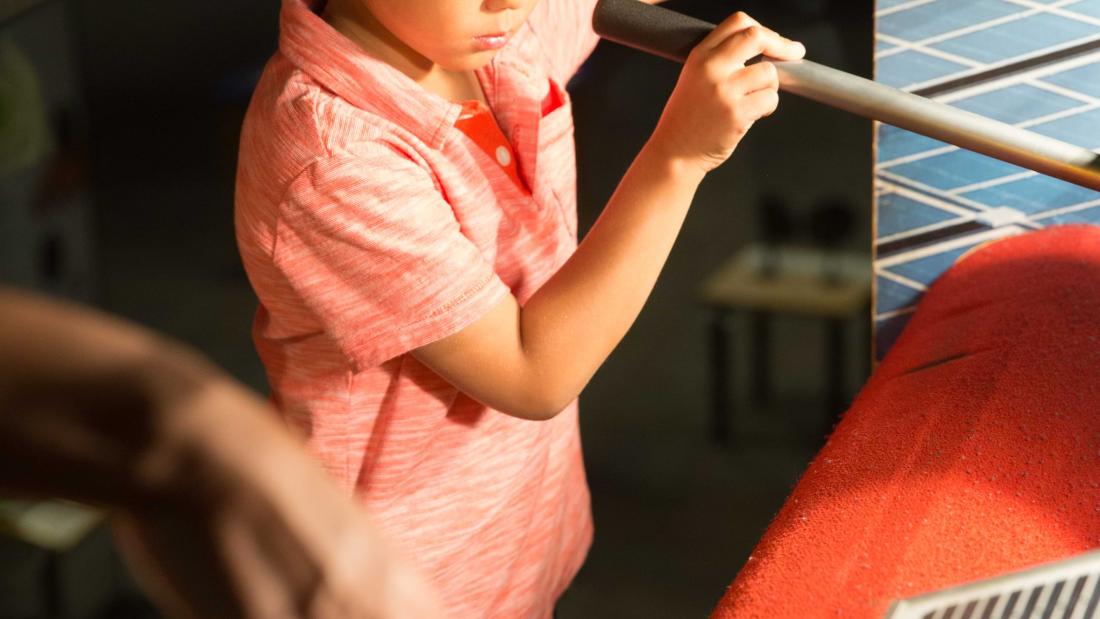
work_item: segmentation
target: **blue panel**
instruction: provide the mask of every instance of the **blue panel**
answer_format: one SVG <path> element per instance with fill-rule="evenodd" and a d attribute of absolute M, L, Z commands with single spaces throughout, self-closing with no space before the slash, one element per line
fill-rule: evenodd
<path fill-rule="evenodd" d="M 975 85 L 997 83 L 995 90 L 954 102 L 957 107 L 1008 123 L 1021 124 L 1052 115 L 1062 116 L 1029 128 L 1038 133 L 1100 151 L 1100 109 L 1080 111 L 1088 105 L 1087 97 L 1100 100 L 1100 61 L 1072 68 L 1084 55 L 1052 60 L 1050 75 L 1039 78 L 1028 75 L 1028 70 L 1006 75 L 993 69 L 1079 42 L 1100 40 L 1100 0 L 1035 0 L 1026 3 L 1009 0 L 939 0 L 883 15 L 879 20 L 880 31 L 907 42 L 920 42 L 934 36 L 939 40 L 925 45 L 981 65 L 939 59 L 914 50 L 892 50 L 877 58 L 876 75 L 883 83 L 910 88 L 918 84 L 937 84 L 966 74 Z M 1030 219 L 1030 227 L 1075 223 L 1100 223 L 1100 193 L 1033 173 L 1005 183 L 1006 179 L 1025 170 L 959 149 L 927 157 L 928 152 L 945 147 L 943 143 L 883 125 L 877 133 L 878 178 L 912 187 L 923 185 L 942 193 L 981 183 L 988 185 L 959 196 L 940 196 L 975 218 L 986 208 L 1010 207 Z M 924 227 L 955 216 L 887 191 L 875 196 L 879 227 L 876 239 Z M 889 271 L 928 286 L 974 245 L 978 231 L 961 231 L 951 240 L 929 241 L 934 255 L 891 266 Z M 880 280 L 877 301 L 882 312 L 914 301 L 916 295 L 905 286 Z M 876 340 L 880 356 L 886 352 L 910 316 L 875 322 Z M 881 164 L 923 154 L 925 158 L 887 167 Z M 1071 94 L 1062 94 L 1030 84 L 1057 86 Z M 880 0 L 880 8 L 898 7 L 899 0 Z M 948 242 L 966 244 L 958 249 L 941 251 Z M 1058 1 L 1058 13 L 1040 10 Z"/>
<path fill-rule="evenodd" d="M 913 51 L 907 51 L 881 58 L 877 62 L 877 79 L 882 82 L 895 87 L 904 87 L 948 76 L 967 69 L 967 66 Z"/>
<path fill-rule="evenodd" d="M 1090 149 L 1100 148 L 1100 109 L 1094 109 L 1089 111 L 1031 127 L 1032 131 L 1067 142 Z"/>
<path fill-rule="evenodd" d="M 1047 13 L 1040 13 L 941 42 L 931 46 L 937 49 L 982 62 L 991 63 L 1018 57 L 1080 39 L 1097 35 L 1097 26 Z"/>
<path fill-rule="evenodd" d="M 910 1 L 912 0 L 879 0 L 877 3 L 877 10 L 881 11 L 892 8 Z"/>
<path fill-rule="evenodd" d="M 902 315 L 880 320 L 875 323 L 875 341 L 876 355 L 879 360 L 883 359 L 890 347 L 899 336 L 912 317 L 912 314 L 902 314 Z"/>
<path fill-rule="evenodd" d="M 1049 225 L 1090 223 L 1088 224 L 1100 225 L 1100 205 L 1092 208 L 1047 218 L 1044 222 Z"/>
<path fill-rule="evenodd" d="M 979 243 L 968 245 L 923 258 L 890 267 L 890 271 L 917 282 L 928 283 L 934 282 L 941 275 L 953 266 L 957 259 Z"/>
<path fill-rule="evenodd" d="M 1100 98 L 1100 63 L 1092 64 L 1042 78 L 1042 81 L 1087 94 L 1091 96 Z"/>
<path fill-rule="evenodd" d="M 1019 84 L 954 102 L 953 106 L 984 116 L 1008 123 L 1015 124 L 1083 106 L 1080 100 L 1063 96 L 1025 84 Z"/>
<path fill-rule="evenodd" d="M 881 314 L 913 306 L 919 299 L 923 293 L 917 290 L 880 276 L 877 280 L 877 302 L 876 311 Z"/>
<path fill-rule="evenodd" d="M 1024 8 L 1001 0 L 968 0 L 965 11 L 945 10 L 945 5 L 959 0 L 941 0 L 927 4 L 919 5 L 907 10 L 894 13 L 878 18 L 878 32 L 911 41 L 917 41 L 965 28 L 975 24 L 992 20 L 1025 10 Z"/>
<path fill-rule="evenodd" d="M 915 161 L 894 166 L 888 168 L 890 172 L 914 179 L 926 185 L 945 191 L 1026 171 L 1019 167 L 969 151 L 957 150 Z"/>
<path fill-rule="evenodd" d="M 948 146 L 946 143 L 888 125 L 880 125 L 878 136 L 878 160 L 883 162 Z"/>
<path fill-rule="evenodd" d="M 892 193 L 887 193 L 878 198 L 878 227 L 877 234 L 878 238 L 959 218 L 959 215 Z"/>
<path fill-rule="evenodd" d="M 1031 177 L 963 194 L 965 197 L 989 206 L 1007 206 L 1031 214 L 1038 214 L 1046 211 L 1068 207 L 1100 199 L 1100 193 L 1049 177 L 1038 175 Z"/>
<path fill-rule="evenodd" d="M 1083 0 L 1083 1 L 1062 7 L 1065 10 L 1091 17 L 1100 19 L 1100 3 L 1096 0 Z"/>

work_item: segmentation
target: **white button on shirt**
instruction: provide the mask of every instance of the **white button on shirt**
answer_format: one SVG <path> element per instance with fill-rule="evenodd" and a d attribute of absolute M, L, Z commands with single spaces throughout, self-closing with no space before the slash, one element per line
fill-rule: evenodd
<path fill-rule="evenodd" d="M 500 146 L 495 150 L 496 158 L 499 164 L 506 167 L 511 163 L 511 155 L 509 149 L 504 146 Z"/>

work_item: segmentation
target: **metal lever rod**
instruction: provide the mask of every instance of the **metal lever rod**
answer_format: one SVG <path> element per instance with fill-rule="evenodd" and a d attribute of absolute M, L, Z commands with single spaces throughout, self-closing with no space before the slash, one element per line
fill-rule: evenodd
<path fill-rule="evenodd" d="M 880 121 L 1100 192 L 1100 156 L 1090 150 L 1022 129 L 809 61 L 775 62 L 782 90 L 870 119 Z M 715 28 L 715 24 L 635 0 L 599 0 L 594 15 L 594 29 L 601 37 L 678 62 L 684 62 L 694 46 Z"/>

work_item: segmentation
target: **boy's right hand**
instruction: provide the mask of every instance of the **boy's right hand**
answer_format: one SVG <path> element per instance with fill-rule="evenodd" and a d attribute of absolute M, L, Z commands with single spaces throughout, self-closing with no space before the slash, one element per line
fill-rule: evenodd
<path fill-rule="evenodd" d="M 765 60 L 746 68 L 745 63 L 761 54 L 777 60 L 798 60 L 806 54 L 803 45 L 785 38 L 762 26 L 748 15 L 738 12 L 724 21 L 693 49 L 686 62 L 676 87 L 649 142 L 648 148 L 655 149 L 668 160 L 687 165 L 703 174 L 712 170 L 728 159 L 740 141 L 756 121 L 773 113 L 778 106 L 778 78 L 775 65 Z"/>

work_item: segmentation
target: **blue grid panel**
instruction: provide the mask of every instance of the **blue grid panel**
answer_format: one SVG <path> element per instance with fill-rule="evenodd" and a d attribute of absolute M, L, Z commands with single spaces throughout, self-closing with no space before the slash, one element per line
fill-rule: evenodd
<path fill-rule="evenodd" d="M 1071 224 L 1080 224 L 1085 223 L 1089 224 L 1100 225 L 1100 205 L 1090 208 L 1054 216 L 1047 219 L 1043 220 L 1044 224 L 1050 225 Z"/>
<path fill-rule="evenodd" d="M 929 256 L 910 262 L 892 266 L 888 270 L 914 281 L 924 283 L 931 283 L 953 266 L 960 257 L 972 248 L 978 245 L 978 242 L 965 246 Z"/>
<path fill-rule="evenodd" d="M 956 150 L 915 161 L 901 164 L 886 169 L 892 173 L 916 180 L 925 185 L 944 191 L 948 191 L 973 184 L 992 180 L 1025 171 L 1024 169 L 971 151 Z"/>
<path fill-rule="evenodd" d="M 959 0 L 939 0 L 939 1 L 921 5 L 881 17 L 878 21 L 878 32 L 909 41 L 918 41 L 1024 11 L 1023 7 L 999 0 L 969 0 L 965 11 L 945 10 L 945 5 Z"/>
<path fill-rule="evenodd" d="M 1010 207 L 1030 215 L 1038 214 L 1046 211 L 1073 206 L 1100 199 L 1100 193 L 1072 184 L 1042 175 L 1022 179 L 966 193 L 963 197 L 988 205 Z"/>
<path fill-rule="evenodd" d="M 1030 127 L 1032 131 L 1060 140 L 1090 149 L 1100 149 L 1100 108 L 1087 111 Z"/>
<path fill-rule="evenodd" d="M 959 215 L 892 193 L 887 193 L 878 198 L 878 214 L 877 219 L 878 227 L 876 239 L 901 232 L 958 219 Z"/>
<path fill-rule="evenodd" d="M 912 314 L 904 314 L 876 321 L 875 326 L 875 340 L 876 356 L 881 360 L 890 347 L 898 338 L 912 317 Z"/>
<path fill-rule="evenodd" d="M 943 41 L 930 47 L 982 62 L 992 64 L 1063 44 L 1076 40 L 1096 36 L 1098 28 L 1094 25 L 1048 13 L 1040 13 Z"/>
<path fill-rule="evenodd" d="M 1094 0 L 1084 0 L 1084 1 L 1076 3 L 1061 8 L 1074 13 L 1100 19 L 1100 1 Z"/>
<path fill-rule="evenodd" d="M 894 87 L 904 87 L 948 76 L 967 69 L 967 66 L 910 50 L 881 58 L 877 62 L 877 79 L 881 82 Z"/>
<path fill-rule="evenodd" d="M 878 132 L 878 159 L 880 163 L 902 157 L 913 155 L 948 146 L 946 143 L 889 125 L 880 125 Z"/>
<path fill-rule="evenodd" d="M 1067 71 L 1043 77 L 1042 81 L 1085 94 L 1094 97 L 1100 98 L 1100 63 L 1095 63 Z"/>
<path fill-rule="evenodd" d="M 897 46 L 891 43 L 881 40 L 876 40 L 875 49 L 876 55 L 888 51 L 897 47 Z"/>
<path fill-rule="evenodd" d="M 987 66 L 977 67 L 934 58 L 914 50 L 905 52 L 895 49 L 877 58 L 876 74 L 882 82 L 901 87 L 932 84 L 1081 42 L 1100 40 L 1100 0 L 1081 0 L 1063 5 L 1057 13 L 1040 12 L 1008 0 L 939 0 L 880 17 L 880 31 L 904 40 L 918 42 L 941 33 L 952 33 L 960 28 L 973 28 L 973 32 L 945 35 L 929 46 Z M 878 178 L 911 186 L 925 185 L 932 195 L 987 181 L 995 184 L 957 196 L 938 196 L 978 215 L 981 207 L 1010 207 L 1029 217 L 1035 227 L 1079 223 L 1100 224 L 1100 193 L 1034 173 L 1005 183 L 1005 178 L 1025 170 L 965 151 L 954 150 L 911 162 L 878 168 Z M 1073 91 L 1100 100 L 1100 62 L 1041 77 L 1021 76 L 997 90 L 954 102 L 956 107 L 1015 125 L 1050 115 L 1070 114 L 1028 129 L 1100 152 L 1100 109 L 1078 111 L 1090 102 L 1072 96 Z M 956 214 L 930 207 L 919 199 L 909 201 L 887 190 L 876 196 L 878 223 L 877 238 L 926 227 L 939 215 L 949 222 Z M 889 267 L 889 272 L 929 285 L 975 245 L 972 232 L 954 239 L 966 246 Z M 880 164 L 946 147 L 943 143 L 883 125 L 877 133 L 877 159 Z M 900 310 L 919 299 L 920 292 L 879 276 L 876 298 L 878 313 Z M 876 349 L 881 359 L 911 317 L 907 314 L 875 321 Z M 1069 96 L 1027 84 L 1028 80 L 1037 85 L 1049 84 L 1072 92 Z M 881 0 L 880 8 L 896 7 L 904 0 Z M 1060 0 L 1034 0 L 1030 5 L 1050 5 Z M 1006 19 L 1002 24 L 985 23 L 997 18 Z"/>
<path fill-rule="evenodd" d="M 923 294 L 923 292 L 888 279 L 878 276 L 876 285 L 877 295 L 876 311 L 881 314 L 914 306 Z"/>
<path fill-rule="evenodd" d="M 1011 124 L 1015 124 L 1084 106 L 1080 100 L 1064 96 L 1026 84 L 1018 84 L 1001 89 L 954 102 L 953 106 L 976 114 Z"/>

